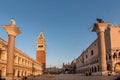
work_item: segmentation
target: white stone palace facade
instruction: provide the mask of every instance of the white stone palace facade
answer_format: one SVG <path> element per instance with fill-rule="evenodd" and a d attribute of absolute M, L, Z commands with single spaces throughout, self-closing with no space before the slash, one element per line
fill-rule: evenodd
<path fill-rule="evenodd" d="M 110 23 L 104 22 L 103 21 L 95 23 L 93 30 L 95 32 L 96 32 L 98 37 L 97 38 L 88 48 L 84 50 L 76 60 L 76 72 L 78 73 L 82 73 L 88 75 L 113 75 L 120 74 L 120 26 L 118 25 L 113 25 Z"/>

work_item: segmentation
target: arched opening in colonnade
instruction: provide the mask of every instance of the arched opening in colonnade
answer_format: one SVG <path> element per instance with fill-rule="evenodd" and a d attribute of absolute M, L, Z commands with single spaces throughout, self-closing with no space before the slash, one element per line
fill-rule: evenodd
<path fill-rule="evenodd" d="M 97 72 L 97 69 L 95 65 L 94 68 L 94 72 Z"/>
<path fill-rule="evenodd" d="M 20 71 L 18 71 L 18 75 L 16 76 L 20 77 Z"/>
<path fill-rule="evenodd" d="M 118 63 L 116 63 L 114 68 L 115 72 L 120 73 L 120 62 Z"/>
<path fill-rule="evenodd" d="M 110 71 L 111 69 L 111 68 L 110 64 L 107 64 L 107 70 Z"/>

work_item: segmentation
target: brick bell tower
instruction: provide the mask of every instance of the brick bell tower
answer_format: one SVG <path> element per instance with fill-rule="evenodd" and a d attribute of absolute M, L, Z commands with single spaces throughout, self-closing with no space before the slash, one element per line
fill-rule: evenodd
<path fill-rule="evenodd" d="M 46 67 L 46 44 L 45 39 L 43 33 L 44 32 L 40 32 L 40 34 L 39 34 L 36 46 L 36 60 L 42 64 L 42 69 L 44 74 Z"/>

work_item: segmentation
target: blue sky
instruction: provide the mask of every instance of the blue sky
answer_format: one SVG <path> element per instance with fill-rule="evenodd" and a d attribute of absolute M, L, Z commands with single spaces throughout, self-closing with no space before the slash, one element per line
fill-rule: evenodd
<path fill-rule="evenodd" d="M 53 66 L 61 67 L 62 63 L 67 63 L 72 61 L 73 59 L 78 57 L 82 51 L 88 47 L 96 38 L 96 33 L 92 32 L 91 31 L 92 28 L 90 28 L 96 20 L 96 18 L 101 18 L 105 21 L 108 21 L 113 23 L 114 24 L 120 24 L 120 0 L 0 0 L 0 25 L 5 24 L 10 24 L 10 19 L 15 17 L 16 23 L 19 26 L 22 33 L 16 37 L 16 41 L 15 46 L 27 54 L 35 59 L 36 55 L 36 44 L 37 38 L 41 30 L 42 32 L 43 30 L 46 41 L 47 49 L 47 66 L 49 67 L 50 65 Z M 0 27 L 0 37 L 7 41 L 8 38 L 7 33 Z"/>

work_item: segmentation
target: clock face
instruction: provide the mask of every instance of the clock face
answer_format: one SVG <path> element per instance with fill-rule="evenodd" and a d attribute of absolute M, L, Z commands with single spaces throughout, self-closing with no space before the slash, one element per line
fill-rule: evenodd
<path fill-rule="evenodd" d="M 38 45 L 38 48 L 43 48 L 43 45 Z"/>

